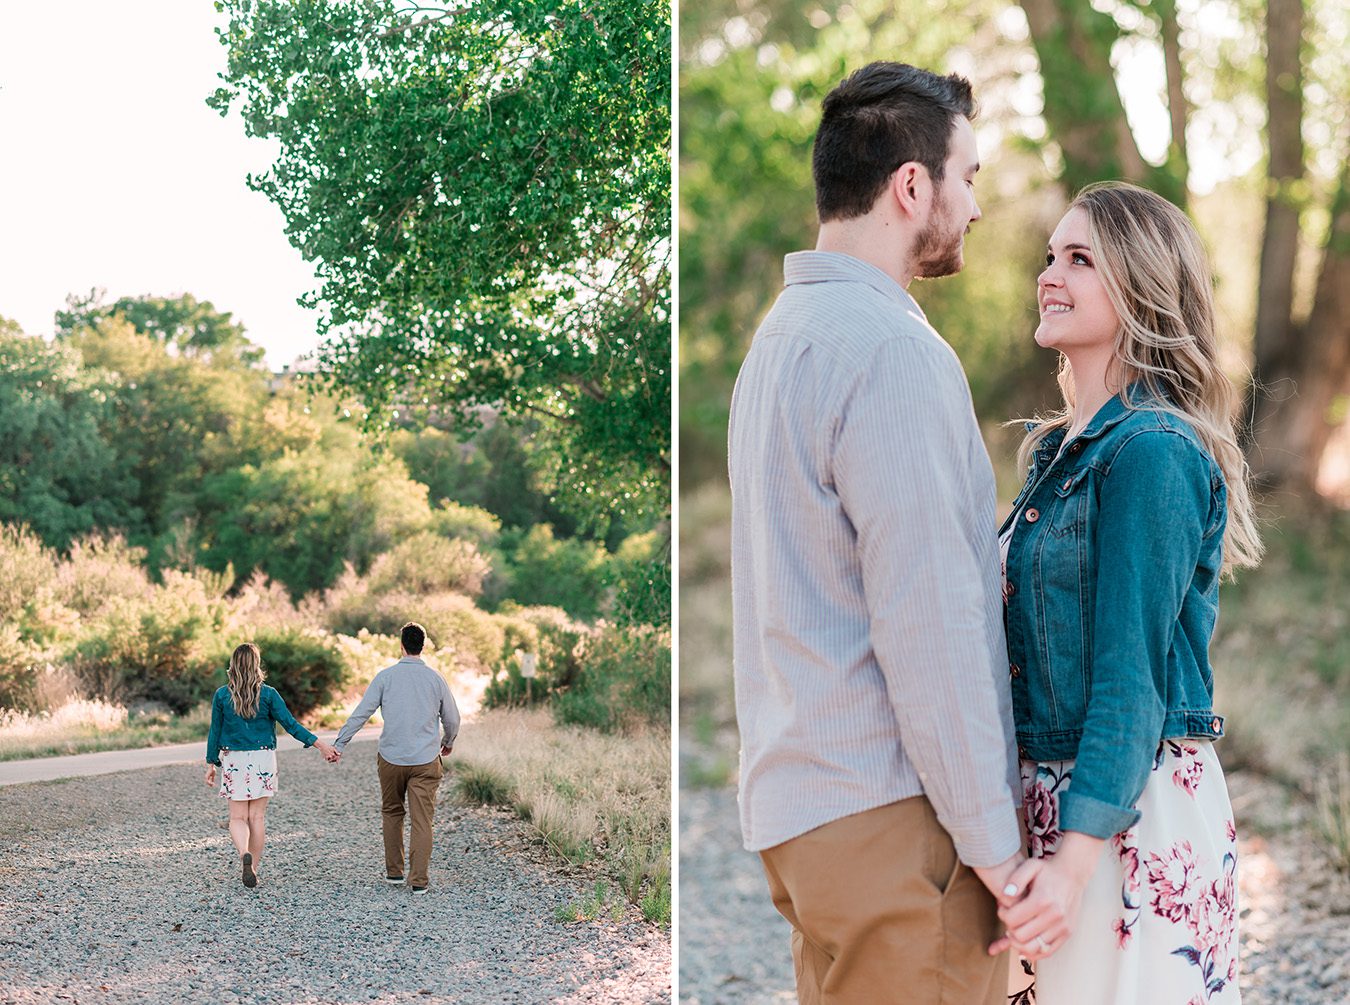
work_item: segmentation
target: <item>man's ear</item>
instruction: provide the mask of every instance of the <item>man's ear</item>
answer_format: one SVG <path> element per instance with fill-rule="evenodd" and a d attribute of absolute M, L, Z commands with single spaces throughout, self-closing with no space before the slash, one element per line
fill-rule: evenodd
<path fill-rule="evenodd" d="M 927 168 L 918 162 L 911 161 L 903 164 L 891 175 L 888 193 L 894 201 L 899 212 L 905 217 L 914 222 L 918 222 L 925 218 L 931 205 L 933 190 L 932 181 Z"/>

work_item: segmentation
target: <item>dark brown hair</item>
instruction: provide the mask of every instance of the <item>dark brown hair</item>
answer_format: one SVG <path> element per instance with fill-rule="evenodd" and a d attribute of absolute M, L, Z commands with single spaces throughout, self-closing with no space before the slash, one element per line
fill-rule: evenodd
<path fill-rule="evenodd" d="M 859 217 L 869 212 L 894 172 L 910 160 L 924 165 L 935 183 L 941 182 L 957 116 L 973 119 L 976 112 L 970 83 L 956 74 L 941 76 L 906 64 L 891 62 L 874 62 L 854 72 L 826 96 L 813 151 L 817 211 L 821 222 Z"/>

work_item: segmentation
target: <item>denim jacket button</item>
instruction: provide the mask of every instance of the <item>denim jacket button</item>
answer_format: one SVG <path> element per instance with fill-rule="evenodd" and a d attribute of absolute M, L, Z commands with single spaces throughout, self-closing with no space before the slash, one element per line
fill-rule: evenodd
<path fill-rule="evenodd" d="M 1014 583 L 1008 580 L 1005 585 L 1005 593 L 1006 597 L 1011 597 L 1016 591 Z"/>
<path fill-rule="evenodd" d="M 1070 446 L 1069 451 L 1071 454 L 1075 454 L 1081 451 L 1082 447 L 1082 442 L 1075 442 Z"/>
<path fill-rule="evenodd" d="M 1015 664 L 1010 664 L 1010 675 L 1012 678 L 1016 678 L 1020 676 L 1021 670 L 1019 666 Z"/>
<path fill-rule="evenodd" d="M 1066 490 L 1071 486 L 1072 482 L 1072 478 L 1067 478 L 1064 482 L 1062 487 Z"/>
<path fill-rule="evenodd" d="M 1025 514 L 1025 518 L 1028 523 L 1036 523 L 1040 515 L 1038 509 L 1034 508 L 1029 508 Z"/>
<path fill-rule="evenodd" d="M 1219 734 L 1221 731 L 1221 723 L 1220 719 L 1216 717 L 1211 724 L 1212 730 L 1215 734 Z"/>

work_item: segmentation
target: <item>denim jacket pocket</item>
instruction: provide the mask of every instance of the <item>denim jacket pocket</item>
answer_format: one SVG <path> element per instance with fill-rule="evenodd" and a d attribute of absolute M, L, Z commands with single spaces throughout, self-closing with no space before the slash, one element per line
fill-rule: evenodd
<path fill-rule="evenodd" d="M 1086 465 L 1077 471 L 1066 473 L 1060 476 L 1054 486 L 1056 498 L 1056 513 L 1049 532 L 1054 537 L 1063 537 L 1082 528 L 1087 521 L 1089 513 L 1088 485 L 1087 480 L 1092 468 Z"/>

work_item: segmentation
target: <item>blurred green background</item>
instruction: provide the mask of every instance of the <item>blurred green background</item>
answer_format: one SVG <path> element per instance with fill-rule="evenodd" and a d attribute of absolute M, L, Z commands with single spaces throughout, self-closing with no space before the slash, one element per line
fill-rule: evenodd
<path fill-rule="evenodd" d="M 1248 456 L 1259 486 L 1268 558 L 1225 588 L 1214 651 L 1219 709 L 1231 719 L 1224 764 L 1277 780 L 1307 804 L 1320 843 L 1343 868 L 1350 867 L 1346 814 L 1350 785 L 1329 770 L 1350 746 L 1350 338 L 1350 202 L 1347 198 L 1350 9 L 1337 0 L 1233 0 L 884 2 L 711 0 L 680 6 L 680 648 L 681 782 L 685 787 L 733 785 L 737 744 L 732 706 L 726 418 L 734 378 L 757 324 L 780 290 L 782 255 L 816 242 L 809 155 L 822 97 L 847 73 L 874 59 L 898 60 L 970 78 L 981 110 L 975 123 L 983 167 L 975 185 L 984 216 L 966 240 L 966 270 L 956 278 L 916 282 L 910 291 L 964 362 L 1006 507 L 1021 481 L 1014 460 L 1020 429 L 1005 423 L 1057 405 L 1056 357 L 1035 347 L 1035 283 L 1048 237 L 1073 191 L 1093 179 L 1124 178 L 1151 188 L 1185 206 L 1213 254 L 1225 367 L 1247 394 Z"/>

